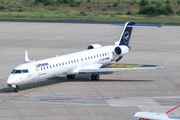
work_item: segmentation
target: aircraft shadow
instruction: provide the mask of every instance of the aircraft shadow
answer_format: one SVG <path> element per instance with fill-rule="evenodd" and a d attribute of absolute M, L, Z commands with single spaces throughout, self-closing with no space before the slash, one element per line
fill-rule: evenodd
<path fill-rule="evenodd" d="M 42 79 L 42 80 L 35 83 L 26 84 L 22 85 L 19 85 L 19 91 L 21 91 L 31 89 L 37 88 L 49 85 L 51 85 L 59 83 L 64 82 L 65 79 L 66 81 L 66 77 L 51 77 L 53 78 Z M 13 93 L 14 89 L 15 88 L 9 87 L 4 88 L 0 89 L 0 93 Z"/>
<path fill-rule="evenodd" d="M 43 80 L 36 82 L 38 83 L 33 83 L 22 85 L 19 86 L 20 90 L 19 88 L 19 91 L 23 91 L 37 88 L 45 86 L 47 86 L 60 83 L 67 82 L 151 82 L 155 80 L 126 80 L 118 79 L 120 80 L 114 79 L 101 79 L 98 81 L 92 81 L 90 78 L 90 76 L 84 75 L 79 75 L 74 79 L 68 79 L 65 77 L 55 77 L 44 79 L 46 80 L 42 79 Z M 0 89 L 0 93 L 14 93 L 13 90 L 14 92 L 14 88 L 10 87 L 7 87 Z"/>
<path fill-rule="evenodd" d="M 74 80 L 76 79 L 72 80 L 65 81 L 67 82 L 74 82 L 72 81 L 76 82 L 80 82 L 84 81 L 91 82 L 126 82 L 124 81 L 129 82 L 151 82 L 154 80 L 114 80 L 110 79 L 112 80 L 102 79 L 98 81 L 93 81 L 90 79 L 86 79 L 78 80 L 80 79 Z"/>

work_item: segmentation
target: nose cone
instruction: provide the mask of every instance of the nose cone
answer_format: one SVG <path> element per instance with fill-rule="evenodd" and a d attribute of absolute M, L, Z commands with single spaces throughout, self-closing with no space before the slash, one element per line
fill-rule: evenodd
<path fill-rule="evenodd" d="M 9 85 L 13 84 L 14 80 L 14 77 L 13 76 L 15 75 L 11 74 L 10 74 L 7 79 L 7 84 Z"/>

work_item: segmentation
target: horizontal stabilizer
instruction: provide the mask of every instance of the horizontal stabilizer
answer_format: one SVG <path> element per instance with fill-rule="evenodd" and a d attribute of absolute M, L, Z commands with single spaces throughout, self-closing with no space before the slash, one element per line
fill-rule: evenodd
<path fill-rule="evenodd" d="M 127 27 L 162 27 L 162 25 L 158 25 L 148 24 L 139 24 L 135 23 L 137 24 L 128 25 Z M 111 24 L 114 26 L 125 26 L 125 24 Z"/>

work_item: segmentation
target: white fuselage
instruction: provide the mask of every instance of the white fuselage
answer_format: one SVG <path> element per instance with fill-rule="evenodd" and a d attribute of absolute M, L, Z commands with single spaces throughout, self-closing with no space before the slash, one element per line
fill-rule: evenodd
<path fill-rule="evenodd" d="M 17 85 L 26 84 L 35 81 L 39 79 L 47 78 L 59 75 L 66 75 L 79 74 L 79 70 L 84 68 L 95 69 L 99 69 L 102 65 L 107 64 L 114 60 L 119 56 L 114 53 L 114 47 L 115 49 L 116 45 L 109 45 L 111 46 L 106 46 L 93 49 L 86 50 L 69 54 L 46 59 L 32 62 L 28 63 L 22 64 L 16 67 L 15 70 L 19 70 L 28 69 L 29 72 L 28 73 L 10 74 L 7 80 L 7 83 L 10 85 Z"/>
<path fill-rule="evenodd" d="M 133 119 L 134 120 L 180 120 L 180 116 L 170 115 L 163 113 L 157 113 L 151 112 L 141 111 L 143 112 L 138 112 L 134 114 Z"/>

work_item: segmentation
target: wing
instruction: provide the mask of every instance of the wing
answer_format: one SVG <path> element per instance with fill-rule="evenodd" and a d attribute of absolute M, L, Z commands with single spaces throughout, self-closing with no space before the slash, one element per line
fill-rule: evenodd
<path fill-rule="evenodd" d="M 93 69 L 79 69 L 79 73 L 87 73 L 102 72 L 107 72 L 120 71 L 135 70 L 146 70 L 157 69 L 161 69 L 165 67 L 171 60 L 169 61 L 161 67 L 146 67 L 132 68 L 107 68 Z"/>
<path fill-rule="evenodd" d="M 123 71 L 126 70 L 124 71 L 131 70 L 144 70 L 157 69 L 161 69 L 164 67 L 143 67 L 141 68 L 109 68 L 95 69 L 79 69 L 79 73 L 88 73 L 101 72 L 108 72 L 119 71 Z"/>

